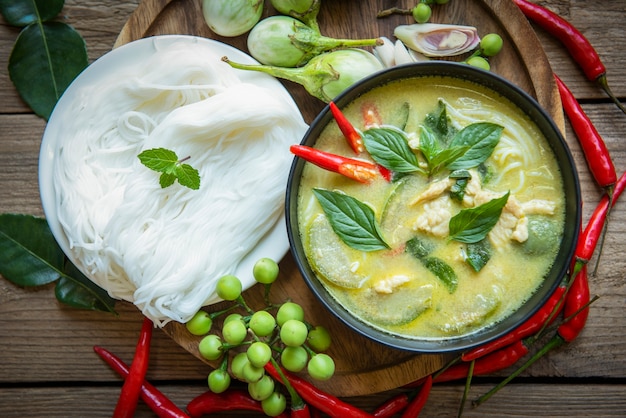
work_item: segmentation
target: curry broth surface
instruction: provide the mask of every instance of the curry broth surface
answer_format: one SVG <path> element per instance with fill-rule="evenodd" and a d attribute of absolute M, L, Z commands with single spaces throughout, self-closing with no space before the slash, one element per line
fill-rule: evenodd
<path fill-rule="evenodd" d="M 359 289 L 349 289 L 337 286 L 321 278 L 322 283 L 337 300 L 357 317 L 380 329 L 412 338 L 436 338 L 462 336 L 498 322 L 520 307 L 537 289 L 552 265 L 561 241 L 537 255 L 529 255 L 520 248 L 524 245 L 513 241 L 502 248 L 494 249 L 490 260 L 478 274 L 463 259 L 464 244 L 443 239 L 434 239 L 441 244 L 432 254 L 442 259 L 452 267 L 458 277 L 458 288 L 452 293 L 414 257 L 403 250 L 403 245 L 411 234 L 425 236 L 410 229 L 414 220 L 424 209 L 422 204 L 410 208 L 401 222 L 385 221 L 386 212 L 404 198 L 424 191 L 430 182 L 447 177 L 447 170 L 432 180 L 419 173 L 391 184 L 381 179 L 365 185 L 306 163 L 303 172 L 299 191 L 298 220 L 303 241 L 307 249 L 308 232 L 313 222 L 323 211 L 312 192 L 313 188 L 341 191 L 373 207 L 385 239 L 393 248 L 366 253 L 354 250 L 341 243 L 352 264 L 351 269 L 366 278 Z M 497 123 L 505 128 L 498 145 L 486 163 L 493 168 L 493 177 L 483 187 L 502 194 L 508 191 L 522 203 L 535 199 L 553 201 L 557 207 L 550 219 L 555 221 L 561 238 L 564 219 L 564 193 L 558 165 L 548 143 L 532 122 L 515 106 L 493 92 L 468 81 L 439 77 L 422 77 L 394 82 L 366 93 L 342 110 L 349 120 L 359 129 L 364 129 L 363 108 L 374 104 L 384 124 L 394 124 L 403 117 L 398 114 L 406 102 L 410 104 L 411 118 L 421 124 L 427 114 L 436 110 L 439 99 L 446 102 L 450 121 L 459 129 L 471 123 L 480 121 Z M 428 290 L 423 311 L 414 319 L 402 324 L 380 322 L 375 313 L 378 309 L 390 309 L 383 301 L 390 296 L 372 291 L 377 282 L 396 275 L 408 276 L 409 281 L 393 289 L 393 293 L 404 292 L 408 295 L 406 303 L 412 303 Z M 355 157 L 333 120 L 318 137 L 315 148 L 350 157 Z M 401 303 L 392 308 L 401 313 L 404 301 L 400 298 Z M 359 158 L 370 159 L 365 151 Z"/>

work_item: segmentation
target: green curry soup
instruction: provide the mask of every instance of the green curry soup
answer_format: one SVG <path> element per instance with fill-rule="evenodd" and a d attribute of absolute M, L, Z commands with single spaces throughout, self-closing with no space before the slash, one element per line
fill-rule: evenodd
<path fill-rule="evenodd" d="M 465 335 L 498 322 L 520 307 L 540 285 L 556 257 L 563 232 L 565 199 L 559 169 L 549 145 L 535 126 L 517 107 L 490 91 L 467 81 L 438 77 L 423 77 L 393 82 L 368 92 L 342 110 L 348 119 L 367 137 L 370 128 L 381 129 L 403 139 L 418 163 L 415 169 L 395 174 L 391 182 L 381 177 L 364 184 L 307 163 L 303 170 L 298 199 L 298 223 L 307 259 L 326 289 L 355 316 L 379 329 L 411 338 L 432 339 Z M 324 193 L 335 200 L 348 196 L 370 208 L 384 248 L 363 250 L 347 244 L 332 228 L 341 228 L 320 202 Z M 315 144 L 315 148 L 353 158 L 354 154 L 333 120 L 323 131 Z M 473 163 L 461 164 L 463 154 L 487 152 Z M 476 128 L 465 142 L 453 138 L 470 125 Z M 370 160 L 376 152 L 368 147 L 358 158 Z M 379 125 L 364 126 L 371 119 Z M 482 235 L 473 233 L 483 227 Z M 493 147 L 483 146 L 491 140 Z"/>

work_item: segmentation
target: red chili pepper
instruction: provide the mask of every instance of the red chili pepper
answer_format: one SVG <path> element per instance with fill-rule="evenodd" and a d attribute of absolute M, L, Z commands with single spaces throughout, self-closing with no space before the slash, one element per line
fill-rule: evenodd
<path fill-rule="evenodd" d="M 218 394 L 211 391 L 207 391 L 191 400 L 187 406 L 187 410 L 192 418 L 200 417 L 214 413 L 228 411 L 254 411 L 264 413 L 260 402 L 255 400 L 244 390 L 231 388 L 222 393 Z M 287 418 L 288 414 L 284 412 L 277 416 L 281 418 Z"/>
<path fill-rule="evenodd" d="M 304 400 L 307 403 L 332 417 L 371 418 L 372 416 L 364 411 L 339 399 L 334 396 L 319 389 L 307 381 L 281 368 L 282 372 L 296 391 Z M 265 366 L 265 370 L 277 381 L 282 381 L 282 377 L 272 363 L 268 362 Z"/>
<path fill-rule="evenodd" d="M 555 319 L 563 307 L 562 299 L 567 289 L 567 285 L 565 283 L 557 287 L 551 296 L 537 312 L 521 325 L 505 335 L 501 337 L 462 354 L 461 359 L 467 362 L 474 360 L 511 344 L 517 341 L 533 335 L 540 331 L 549 318 Z"/>
<path fill-rule="evenodd" d="M 131 417 L 134 415 L 148 367 L 150 346 L 152 331 L 154 326 L 151 320 L 146 317 L 144 317 L 139 339 L 136 348 L 134 357 L 130 367 L 129 373 L 122 387 L 118 401 L 113 414 L 113 418 Z"/>
<path fill-rule="evenodd" d="M 562 80 L 556 74 L 554 75 L 560 94 L 563 107 L 577 136 L 581 146 L 591 173 L 599 186 L 605 189 L 609 189 L 613 187 L 617 179 L 616 171 L 609 152 L 604 141 L 592 122 L 582 108 L 573 94 Z"/>
<path fill-rule="evenodd" d="M 338 173 L 363 183 L 367 183 L 375 179 L 380 174 L 376 164 L 367 161 L 349 158 L 326 152 L 310 147 L 302 145 L 292 145 L 289 150 L 295 155 L 324 169 Z"/>
<path fill-rule="evenodd" d="M 361 112 L 364 122 L 364 126 L 367 128 L 380 126 L 382 123 L 382 119 L 379 112 L 377 107 L 373 103 L 369 102 L 364 102 L 361 107 Z"/>
<path fill-rule="evenodd" d="M 188 418 L 189 416 L 177 406 L 159 390 L 147 381 L 144 380 L 141 389 L 141 398 L 159 418 Z M 94 346 L 93 349 L 111 368 L 121 376 L 125 378 L 129 375 L 129 367 L 118 357 L 109 351 L 99 346 Z"/>
<path fill-rule="evenodd" d="M 357 155 L 364 151 L 364 147 L 362 138 L 359 132 L 355 128 L 348 120 L 333 101 L 329 102 L 329 107 L 334 118 L 340 130 L 346 139 L 348 143 L 352 149 Z"/>
<path fill-rule="evenodd" d="M 290 418 L 310 418 L 311 416 L 311 411 L 308 405 L 304 404 L 298 407 L 292 407 L 291 410 Z"/>
<path fill-rule="evenodd" d="M 518 340 L 507 346 L 477 359 L 474 364 L 473 376 L 490 374 L 514 365 L 515 363 L 529 352 L 528 348 L 523 340 Z M 470 367 L 469 361 L 453 365 L 434 377 L 434 381 L 438 383 L 457 380 L 466 378 Z"/>
<path fill-rule="evenodd" d="M 399 394 L 392 397 L 383 403 L 375 409 L 372 415 L 377 418 L 390 418 L 401 412 L 408 406 L 409 402 L 409 398 L 407 392 L 403 392 Z"/>
<path fill-rule="evenodd" d="M 474 405 L 478 405 L 484 402 L 499 390 L 529 367 L 540 358 L 552 350 L 572 341 L 579 335 L 585 325 L 588 314 L 588 307 L 584 306 L 589 303 L 589 289 L 587 275 L 587 267 L 585 263 L 577 274 L 566 297 L 563 311 L 567 318 L 567 314 L 574 315 L 559 326 L 555 335 L 537 352 L 527 361 L 514 372 L 488 392 L 473 402 Z"/>
<path fill-rule="evenodd" d="M 615 204 L 626 186 L 626 173 L 623 173 L 619 178 L 615 184 L 612 197 L 605 194 L 597 205 L 581 235 L 580 234 L 575 252 L 575 260 L 577 264 L 586 264 L 591 258 L 604 228 L 604 224 L 610 208 Z"/>
<path fill-rule="evenodd" d="M 606 76 L 606 69 L 597 52 L 587 38 L 576 28 L 569 22 L 548 9 L 538 4 L 525 0 L 513 0 L 527 18 L 534 22 L 556 38 L 564 45 L 574 60 L 581 68 L 587 78 L 591 81 L 595 81 L 599 84 L 618 107 L 626 114 L 626 109 L 614 95 L 609 87 Z"/>
<path fill-rule="evenodd" d="M 419 416 L 419 414 L 426 403 L 430 393 L 432 387 L 433 381 L 432 375 L 429 375 L 423 383 L 421 388 L 419 391 L 404 411 L 401 416 L 401 418 L 415 418 Z"/>

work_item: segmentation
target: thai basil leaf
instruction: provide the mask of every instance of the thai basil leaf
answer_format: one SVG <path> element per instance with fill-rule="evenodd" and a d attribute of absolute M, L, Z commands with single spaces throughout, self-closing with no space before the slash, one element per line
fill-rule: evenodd
<path fill-rule="evenodd" d="M 478 273 L 487 263 L 490 259 L 492 254 L 490 245 L 488 239 L 484 239 L 478 242 L 466 244 L 466 262 Z"/>
<path fill-rule="evenodd" d="M 398 129 L 386 127 L 384 128 L 372 128 L 363 132 L 363 142 L 365 147 L 375 161 L 382 166 L 394 172 L 413 172 L 421 170 L 418 164 L 417 157 L 409 146 L 405 133 Z"/>
<path fill-rule="evenodd" d="M 419 149 L 422 153 L 425 159 L 429 166 L 431 166 L 431 163 L 441 151 L 441 147 L 438 142 L 435 132 L 431 128 L 426 125 L 422 125 L 420 130 L 420 134 Z"/>
<path fill-rule="evenodd" d="M 51 19 L 60 13 L 64 5 L 64 0 L 0 0 L 0 12 L 8 23 L 13 26 L 22 27 L 32 23 L 39 21 L 45 22 Z"/>
<path fill-rule="evenodd" d="M 470 147 L 464 146 L 454 146 L 440 151 L 431 161 L 429 165 L 431 175 L 435 174 L 443 168 L 448 167 L 456 161 L 464 156 Z"/>
<path fill-rule="evenodd" d="M 0 219 L 0 274 L 13 283 L 22 286 L 38 286 L 50 283 L 59 279 L 63 274 L 64 255 L 54 238 L 45 219 L 28 215 L 8 214 L 1 214 Z"/>
<path fill-rule="evenodd" d="M 55 287 L 55 293 L 57 300 L 75 308 L 116 313 L 114 307 L 116 300 L 110 297 L 106 291 L 98 286 L 81 273 L 72 263 L 67 261 L 65 271 L 67 275 L 60 278 Z"/>
<path fill-rule="evenodd" d="M 424 266 L 432 273 L 446 286 L 449 293 L 454 293 L 458 285 L 458 279 L 454 271 L 451 266 L 450 266 L 442 260 L 436 257 L 427 257 L 421 260 Z"/>
<path fill-rule="evenodd" d="M 499 198 L 494 199 L 482 205 L 472 208 L 462 210 L 450 219 L 449 225 L 450 235 L 450 239 L 465 243 L 475 243 L 483 240 L 496 224 L 500 217 L 502 211 L 507 202 L 509 195 L 509 191 L 506 194 Z"/>
<path fill-rule="evenodd" d="M 320 189 L 314 189 L 313 192 L 330 222 L 332 228 L 341 240 L 350 247 L 362 251 L 372 251 L 390 248 L 382 236 L 372 208 L 355 198 L 341 193 Z"/>
<path fill-rule="evenodd" d="M 445 102 L 441 100 L 439 100 L 437 109 L 427 115 L 424 121 L 425 125 L 433 132 L 441 143 L 445 145 L 456 132 L 453 126 L 449 122 L 447 114 L 447 108 Z"/>
<path fill-rule="evenodd" d="M 492 153 L 499 141 L 504 128 L 499 125 L 487 122 L 478 122 L 467 126 L 456 134 L 450 145 L 452 147 L 469 147 L 465 154 L 447 166 L 450 170 L 467 169 L 475 167 L 487 160 Z"/>

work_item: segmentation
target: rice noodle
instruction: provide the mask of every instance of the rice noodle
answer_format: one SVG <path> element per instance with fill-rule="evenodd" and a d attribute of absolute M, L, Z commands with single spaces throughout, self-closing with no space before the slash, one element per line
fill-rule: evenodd
<path fill-rule="evenodd" d="M 238 264 L 272 227 L 282 214 L 285 188 L 290 162 L 289 145 L 300 140 L 307 127 L 294 103 L 269 89 L 241 81 L 230 67 L 203 46 L 173 44 L 157 51 L 149 60 L 135 64 L 82 91 L 74 105 L 73 120 L 68 120 L 64 129 L 68 134 L 55 158 L 54 179 L 58 216 L 75 258 L 94 281 L 113 297 L 133 302 L 148 317 L 161 326 L 171 320 L 185 322 L 202 306 L 218 300 L 214 293 L 217 278 L 233 272 Z M 171 149 L 181 158 L 190 157 L 188 163 L 200 171 L 201 181 L 200 190 L 191 190 L 176 183 L 164 189 L 159 186 L 159 174 L 142 165 L 136 156 L 143 150 L 159 147 Z"/>

